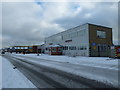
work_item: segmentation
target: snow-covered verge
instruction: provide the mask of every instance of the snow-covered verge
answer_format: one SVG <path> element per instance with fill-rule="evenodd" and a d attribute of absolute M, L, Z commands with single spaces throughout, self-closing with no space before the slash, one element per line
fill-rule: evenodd
<path fill-rule="evenodd" d="M 0 55 L 0 90 L 2 89 L 2 57 Z"/>
<path fill-rule="evenodd" d="M 96 80 L 102 82 L 107 83 L 113 85 L 117 87 L 118 85 L 118 59 L 114 59 L 106 57 L 77 57 L 60 56 L 53 56 L 47 55 L 41 54 L 43 55 L 38 56 L 35 54 L 25 54 L 27 55 L 19 54 L 12 54 L 12 56 L 21 58 L 22 59 L 28 60 L 28 61 L 39 64 L 50 67 L 65 71 L 70 73 L 82 76 L 87 78 Z M 53 61 L 57 61 L 56 63 L 48 62 L 41 62 L 40 59 L 43 59 Z M 31 58 L 26 58 L 29 57 Z M 62 62 L 64 63 L 61 63 Z"/>
<path fill-rule="evenodd" d="M 36 88 L 22 73 L 16 69 L 13 69 L 14 66 L 6 59 L 2 57 L 2 88 Z"/>

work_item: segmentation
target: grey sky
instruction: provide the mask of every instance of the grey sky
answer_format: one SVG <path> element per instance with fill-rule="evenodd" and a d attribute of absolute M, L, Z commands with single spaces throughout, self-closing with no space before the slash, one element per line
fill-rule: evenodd
<path fill-rule="evenodd" d="M 5 2 L 3 3 L 2 4 L 2 42 L 3 46 L 18 45 L 23 45 L 40 44 L 44 42 L 44 38 L 54 34 L 76 26 L 87 22 L 100 25 L 111 27 L 113 28 L 113 40 L 116 41 L 117 41 L 118 37 L 118 12 L 118 3 L 116 2 L 58 2 L 42 2 L 38 3 L 34 2 L 9 2 Z"/>

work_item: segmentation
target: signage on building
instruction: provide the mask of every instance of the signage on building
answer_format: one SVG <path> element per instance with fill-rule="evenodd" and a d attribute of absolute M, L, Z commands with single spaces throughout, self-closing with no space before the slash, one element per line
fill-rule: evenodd
<path fill-rule="evenodd" d="M 95 44 L 93 41 L 92 46 L 96 46 L 96 42 Z"/>
<path fill-rule="evenodd" d="M 93 49 L 96 49 L 96 46 L 93 46 Z"/>
<path fill-rule="evenodd" d="M 72 42 L 72 40 L 67 40 L 64 42 Z"/>

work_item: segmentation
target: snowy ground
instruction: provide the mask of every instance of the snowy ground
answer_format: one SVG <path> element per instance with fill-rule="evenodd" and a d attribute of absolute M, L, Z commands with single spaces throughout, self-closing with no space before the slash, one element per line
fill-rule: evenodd
<path fill-rule="evenodd" d="M 105 68 L 114 69 L 118 70 L 118 59 L 114 59 L 106 57 L 82 57 L 80 56 L 76 57 L 62 56 L 53 56 L 45 54 L 40 54 L 40 56 L 37 56 L 37 54 L 25 54 L 27 55 L 19 54 L 15 54 L 13 55 L 21 56 L 25 56 L 38 58 L 42 58 L 43 59 L 55 61 L 64 62 L 75 64 L 81 65 L 85 65 L 95 67 Z"/>
<path fill-rule="evenodd" d="M 0 90 L 2 89 L 2 57 L 0 55 Z"/>
<path fill-rule="evenodd" d="M 25 59 L 26 60 L 28 60 L 32 62 L 37 63 L 48 66 L 54 68 L 75 74 L 83 76 L 87 78 L 88 78 L 100 81 L 105 83 L 109 83 L 116 86 L 118 85 L 118 59 L 114 59 L 106 57 L 82 57 L 78 56 L 80 57 L 76 57 L 60 56 L 52 56 L 43 54 L 39 56 L 38 56 L 35 54 L 25 54 L 27 55 L 19 54 L 12 54 L 12 56 L 13 56 Z M 42 62 L 38 61 L 41 59 L 49 60 L 53 61 L 57 61 L 58 63 L 55 64 L 51 62 L 52 63 Z M 72 65 L 68 67 L 64 67 L 67 66 L 67 63 L 71 64 Z M 63 64 L 62 66 L 60 62 L 63 62 Z M 28 59 L 27 58 L 27 57 L 32 57 Z M 78 66 L 77 68 L 73 66 Z M 21 56 L 25 56 L 26 57 L 21 57 Z M 38 59 L 35 59 L 36 58 Z"/>
<path fill-rule="evenodd" d="M 6 59 L 4 58 L 0 59 L 2 60 L 2 88 L 36 88 L 23 74 L 16 69 L 13 69 L 14 66 Z M 1 66 L 1 62 L 0 64 Z"/>

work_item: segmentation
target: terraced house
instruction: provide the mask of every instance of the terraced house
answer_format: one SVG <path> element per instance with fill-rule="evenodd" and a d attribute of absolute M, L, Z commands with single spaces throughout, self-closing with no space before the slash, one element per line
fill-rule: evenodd
<path fill-rule="evenodd" d="M 75 56 L 79 55 L 80 56 L 109 56 L 110 47 L 113 45 L 112 42 L 112 28 L 107 27 L 99 25 L 92 24 L 88 23 L 82 25 L 80 25 L 76 27 L 72 28 L 69 29 L 59 33 L 53 35 L 49 37 L 45 38 L 45 53 L 54 52 L 56 52 L 55 47 L 54 49 L 50 49 L 51 45 L 54 46 L 61 47 L 62 54 L 64 55 Z"/>

